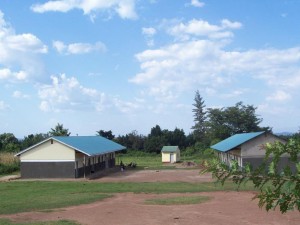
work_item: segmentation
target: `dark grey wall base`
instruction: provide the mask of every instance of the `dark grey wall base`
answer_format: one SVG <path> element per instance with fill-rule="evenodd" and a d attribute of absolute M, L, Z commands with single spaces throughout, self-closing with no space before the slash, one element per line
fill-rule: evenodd
<path fill-rule="evenodd" d="M 75 163 L 73 162 L 21 162 L 21 178 L 75 178 L 75 168 L 74 170 Z"/>
<path fill-rule="evenodd" d="M 278 171 L 282 171 L 286 166 L 288 166 L 290 167 L 292 172 L 296 172 L 296 168 L 294 163 L 290 162 L 288 157 L 281 157 L 278 164 Z M 247 165 L 246 164 L 246 163 L 250 163 L 254 169 L 260 166 L 263 162 L 264 158 L 243 158 L 243 166 Z M 299 157 L 298 162 L 300 159 Z"/>

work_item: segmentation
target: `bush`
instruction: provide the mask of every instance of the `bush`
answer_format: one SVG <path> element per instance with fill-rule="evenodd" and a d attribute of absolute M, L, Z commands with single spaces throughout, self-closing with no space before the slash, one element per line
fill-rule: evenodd
<path fill-rule="evenodd" d="M 15 156 L 11 153 L 0 153 L 0 175 L 9 174 L 19 170 L 20 168 L 20 163 L 18 159 L 19 158 L 13 157 Z"/>
<path fill-rule="evenodd" d="M 8 165 L 2 164 L 0 162 L 0 175 L 10 174 L 14 172 L 19 170 L 20 166 L 18 163 Z"/>

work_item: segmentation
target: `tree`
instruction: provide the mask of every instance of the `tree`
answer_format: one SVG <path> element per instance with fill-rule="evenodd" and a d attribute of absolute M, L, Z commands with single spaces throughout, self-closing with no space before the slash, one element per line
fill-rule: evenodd
<path fill-rule="evenodd" d="M 54 127 L 56 128 L 51 128 L 51 131 L 49 131 L 49 135 L 52 136 L 70 136 L 71 133 L 67 130 L 69 129 L 65 129 L 63 126 L 63 124 L 59 124 L 59 123 Z"/>
<path fill-rule="evenodd" d="M 159 125 L 154 126 L 156 127 L 151 128 L 150 136 L 153 136 L 158 137 L 162 135 L 162 131 Z"/>
<path fill-rule="evenodd" d="M 263 120 L 257 116 L 256 112 L 256 108 L 252 105 L 244 105 L 243 102 L 238 102 L 235 106 L 224 108 L 219 109 L 213 108 L 215 109 L 209 108 L 208 111 L 208 120 L 206 124 L 208 128 L 209 134 L 211 140 L 216 139 L 224 139 L 238 133 L 251 132 L 264 131 L 268 131 L 272 130 L 268 127 L 260 127 L 259 125 Z"/>
<path fill-rule="evenodd" d="M 159 153 L 163 145 L 164 147 L 165 143 L 165 140 L 163 139 L 163 131 L 161 129 L 159 125 L 154 126 L 156 127 L 151 128 L 151 132 L 150 133 L 146 139 L 144 145 L 144 150 L 147 152 Z M 165 134 L 166 132 L 167 131 L 164 131 Z"/>
<path fill-rule="evenodd" d="M 259 193 L 254 198 L 260 199 L 258 204 L 260 208 L 265 207 L 266 210 L 275 209 L 278 205 L 281 212 L 285 213 L 289 210 L 297 209 L 300 212 L 300 164 L 299 160 L 300 148 L 300 139 L 289 139 L 287 143 L 285 144 L 278 142 L 271 144 L 269 143 L 264 146 L 266 152 L 264 162 L 257 168 L 253 170 L 250 164 L 247 164 L 243 169 L 239 168 L 237 161 L 232 161 L 231 166 L 228 166 L 215 159 L 209 163 L 206 163 L 207 169 L 201 173 L 212 172 L 213 176 L 217 178 L 222 184 L 229 179 L 230 179 L 239 186 L 247 182 L 253 182 L 254 186 L 259 189 Z M 289 157 L 289 163 L 282 169 L 279 168 L 279 161 L 281 156 L 287 154 Z"/>
<path fill-rule="evenodd" d="M 111 130 L 108 131 L 100 130 L 98 132 L 97 130 L 97 135 L 104 137 L 110 140 L 113 140 L 115 137 L 115 135 L 113 135 Z"/>
<path fill-rule="evenodd" d="M 206 131 L 206 114 L 204 101 L 200 95 L 199 91 L 197 89 L 194 100 L 195 102 L 193 105 L 195 108 L 192 110 L 194 114 L 194 119 L 195 125 L 190 128 L 194 130 L 194 136 L 196 141 L 202 141 L 205 135 Z"/>
<path fill-rule="evenodd" d="M 21 142 L 22 149 L 25 149 L 34 145 L 40 142 L 45 139 L 50 135 L 46 134 L 38 133 L 40 134 L 31 134 L 25 137 L 24 138 Z"/>
<path fill-rule="evenodd" d="M 0 151 L 9 152 L 18 152 L 20 149 L 20 145 L 19 140 L 13 135 L 15 134 L 9 133 L 4 133 L 0 135 Z"/>

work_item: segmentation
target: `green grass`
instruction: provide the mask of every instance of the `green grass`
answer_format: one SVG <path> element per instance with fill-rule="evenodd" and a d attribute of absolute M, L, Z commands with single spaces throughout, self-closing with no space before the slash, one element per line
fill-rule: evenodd
<path fill-rule="evenodd" d="M 236 185 L 228 181 L 223 187 L 221 184 L 209 183 L 192 183 L 178 182 L 166 183 L 162 182 L 136 183 L 103 183 L 84 181 L 80 182 L 54 181 L 16 181 L 14 182 L 0 182 L 0 214 L 11 214 L 20 212 L 33 211 L 47 210 L 93 202 L 107 198 L 111 196 L 115 193 L 122 193 L 126 192 L 139 193 L 189 193 L 213 191 L 236 190 Z M 254 190 L 253 185 L 248 184 L 245 186 L 241 186 L 240 190 Z"/>
<path fill-rule="evenodd" d="M 145 201 L 146 204 L 159 205 L 175 205 L 194 204 L 199 204 L 207 201 L 211 199 L 211 197 L 207 196 L 178 196 L 180 197 L 164 198 L 149 199 Z"/>
<path fill-rule="evenodd" d="M 137 164 L 138 168 L 142 168 L 143 169 L 146 167 L 150 169 L 159 168 L 160 168 L 164 167 L 161 160 L 161 155 L 142 156 L 134 156 L 122 155 L 118 155 L 116 159 L 118 164 L 122 161 L 125 165 L 131 163 L 129 162 L 134 162 Z"/>
<path fill-rule="evenodd" d="M 67 220 L 52 221 L 42 222 L 35 222 L 19 223 L 11 222 L 10 220 L 6 219 L 1 219 L 0 217 L 0 225 L 78 225 L 80 224 L 73 221 Z"/>

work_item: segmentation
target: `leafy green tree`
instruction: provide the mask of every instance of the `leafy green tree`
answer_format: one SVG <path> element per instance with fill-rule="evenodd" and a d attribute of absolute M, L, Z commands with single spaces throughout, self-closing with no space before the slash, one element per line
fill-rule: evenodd
<path fill-rule="evenodd" d="M 167 145 L 175 146 L 179 146 L 180 148 L 184 148 L 186 144 L 186 137 L 184 132 L 183 129 L 180 129 L 176 127 L 174 130 L 175 131 L 168 131 L 167 140 Z"/>
<path fill-rule="evenodd" d="M 200 95 L 199 91 L 197 89 L 194 100 L 195 101 L 193 105 L 195 108 L 192 109 L 192 110 L 194 114 L 194 120 L 195 124 L 192 127 L 194 135 L 196 141 L 203 141 L 206 131 L 206 114 L 204 101 Z"/>
<path fill-rule="evenodd" d="M 13 135 L 15 134 L 9 133 L 4 133 L 0 135 L 0 147 L 1 147 L 0 151 L 7 152 L 16 152 L 20 151 L 20 143 L 18 139 Z"/>
<path fill-rule="evenodd" d="M 115 135 L 113 135 L 111 130 L 108 131 L 100 130 L 98 132 L 97 130 L 97 135 L 104 137 L 110 140 L 113 140 L 115 137 Z"/>
<path fill-rule="evenodd" d="M 127 149 L 138 150 L 144 150 L 144 145 L 146 137 L 140 134 L 135 130 L 130 133 L 125 135 L 120 136 L 120 135 L 116 138 L 116 142 L 122 145 L 127 147 Z"/>
<path fill-rule="evenodd" d="M 258 167 L 254 169 L 248 163 L 243 169 L 239 168 L 237 161 L 232 161 L 231 166 L 225 164 L 216 159 L 206 164 L 207 168 L 202 173 L 210 172 L 223 184 L 230 179 L 239 186 L 247 182 L 253 182 L 254 186 L 259 189 L 259 193 L 254 198 L 260 199 L 258 204 L 260 208 L 265 207 L 266 210 L 275 209 L 278 205 L 282 213 L 295 209 L 300 211 L 300 164 L 299 160 L 300 148 L 300 139 L 289 139 L 287 143 L 285 144 L 278 142 L 271 144 L 269 143 L 264 146 L 266 152 L 264 162 Z M 279 163 L 280 157 L 288 155 L 290 161 L 284 168 L 280 168 Z"/>
<path fill-rule="evenodd" d="M 63 127 L 63 124 L 59 124 L 59 123 L 54 127 L 56 128 L 51 128 L 51 131 L 49 131 L 49 135 L 52 136 L 70 136 L 71 132 L 70 134 L 69 130 Z"/>
<path fill-rule="evenodd" d="M 50 136 L 48 134 L 44 134 L 40 133 L 38 134 L 31 134 L 25 137 L 24 138 L 21 142 L 21 145 L 22 149 L 25 149 L 30 147 L 44 140 Z"/>
<path fill-rule="evenodd" d="M 147 152 L 153 152 L 158 153 L 160 152 L 162 147 L 164 146 L 167 141 L 166 140 L 168 135 L 168 131 L 166 130 L 162 131 L 159 125 L 154 126 L 156 127 L 151 128 L 151 131 L 147 138 L 146 138 L 144 146 L 144 150 Z"/>
<path fill-rule="evenodd" d="M 162 136 L 163 133 L 159 125 L 154 126 L 156 127 L 151 128 L 150 136 L 154 136 L 157 137 Z"/>
<path fill-rule="evenodd" d="M 145 142 L 145 148 L 144 148 L 146 152 L 155 153 L 160 153 L 161 150 L 164 145 L 164 141 L 163 141 L 161 136 L 151 136 L 147 138 Z"/>
<path fill-rule="evenodd" d="M 214 108 L 208 108 L 208 120 L 206 124 L 208 128 L 210 139 L 221 139 L 221 140 L 238 133 L 251 132 L 264 131 L 268 131 L 272 130 L 268 127 L 261 127 L 258 125 L 262 122 L 262 118 L 259 118 L 256 112 L 256 108 L 252 105 L 244 105 L 243 102 L 238 102 L 235 106 L 224 108 L 218 109 Z"/>

